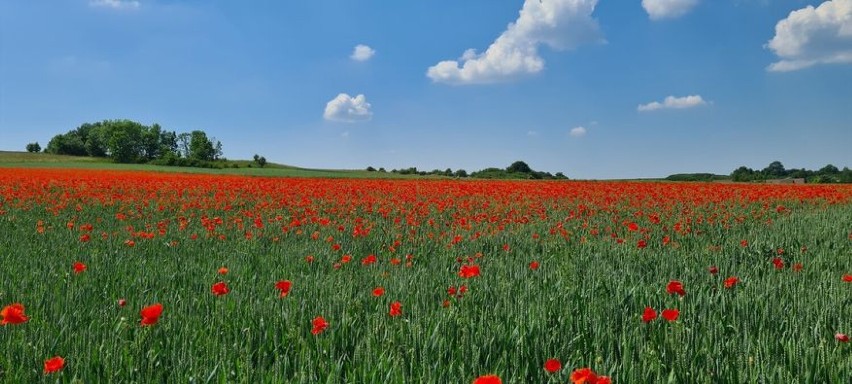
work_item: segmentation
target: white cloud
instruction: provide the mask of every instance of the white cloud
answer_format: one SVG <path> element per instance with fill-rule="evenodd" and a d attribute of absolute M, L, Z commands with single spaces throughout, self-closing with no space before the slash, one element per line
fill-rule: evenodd
<path fill-rule="evenodd" d="M 690 96 L 680 97 L 669 96 L 664 99 L 662 103 L 655 101 L 642 105 L 638 106 L 637 110 L 641 112 L 658 110 L 663 109 L 682 109 L 695 107 L 708 104 L 700 95 L 688 95 Z"/>
<path fill-rule="evenodd" d="M 544 67 L 544 60 L 538 55 L 538 47 L 543 43 L 556 50 L 571 49 L 588 42 L 604 42 L 597 23 L 592 17 L 597 0 L 526 0 L 516 21 L 509 24 L 507 28 L 487 49 L 484 53 L 478 53 L 473 49 L 467 49 L 458 60 L 442 61 L 427 69 L 427 76 L 435 82 L 454 84 L 475 84 L 490 83 L 508 80 L 521 75 L 539 73 Z"/>
<path fill-rule="evenodd" d="M 676 18 L 684 15 L 694 8 L 698 4 L 699 0 L 642 0 L 642 6 L 648 14 L 651 20 L 658 20 Z"/>
<path fill-rule="evenodd" d="M 91 0 L 89 3 L 90 6 L 99 7 L 118 9 L 136 9 L 140 7 L 140 2 L 136 0 Z"/>
<path fill-rule="evenodd" d="M 363 44 L 359 44 L 355 46 L 355 47 L 350 57 L 352 60 L 359 61 L 366 61 L 373 57 L 375 53 L 375 50 L 368 46 Z"/>
<path fill-rule="evenodd" d="M 570 130 L 570 135 L 573 137 L 581 137 L 586 135 L 587 131 L 586 127 L 579 126 Z"/>
<path fill-rule="evenodd" d="M 767 68 L 769 71 L 782 72 L 798 70 L 819 64 L 844 63 L 852 63 L 852 0 L 833 0 L 824 2 L 816 8 L 810 6 L 791 12 L 787 18 L 781 20 L 776 24 L 774 37 L 768 42 L 767 47 L 779 57 L 780 61 L 773 63 Z"/>
<path fill-rule="evenodd" d="M 324 118 L 327 120 L 345 122 L 353 122 L 370 120 L 372 116 L 371 105 L 366 101 L 366 97 L 362 94 L 352 97 L 345 93 L 340 93 L 339 95 L 327 103 L 324 113 Z"/>

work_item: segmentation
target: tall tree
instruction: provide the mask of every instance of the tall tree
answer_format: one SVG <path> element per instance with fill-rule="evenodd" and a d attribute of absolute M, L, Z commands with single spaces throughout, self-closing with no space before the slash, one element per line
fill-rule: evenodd
<path fill-rule="evenodd" d="M 212 143 L 208 138 L 204 131 L 197 130 L 190 132 L 189 154 L 189 158 L 207 161 L 213 160 L 215 155 L 215 149 Z"/>

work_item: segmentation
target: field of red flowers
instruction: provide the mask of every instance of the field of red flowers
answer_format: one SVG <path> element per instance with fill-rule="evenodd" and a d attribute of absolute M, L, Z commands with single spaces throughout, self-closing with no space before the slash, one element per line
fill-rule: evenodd
<path fill-rule="evenodd" d="M 852 266 L 852 186 L 771 185 L 627 182 L 560 182 L 412 180 L 296 179 L 57 169 L 0 169 L 0 382 L 75 381 L 89 382 L 488 383 L 673 383 L 762 382 L 844 383 L 852 376 Z"/>

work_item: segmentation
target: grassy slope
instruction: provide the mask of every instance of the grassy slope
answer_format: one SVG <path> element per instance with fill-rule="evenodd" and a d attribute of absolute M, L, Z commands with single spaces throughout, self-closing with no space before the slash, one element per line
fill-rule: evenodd
<path fill-rule="evenodd" d="M 414 175 L 404 175 L 356 170 L 340 170 L 310 169 L 270 163 L 263 168 L 247 168 L 251 161 L 234 161 L 240 164 L 241 168 L 212 169 L 204 168 L 160 166 L 145 164 L 118 164 L 106 159 L 36 153 L 0 151 L 0 168 L 68 168 L 91 169 L 132 170 L 163 172 L 245 175 L 275 177 L 317 177 L 340 178 L 403 178 L 422 177 Z"/>

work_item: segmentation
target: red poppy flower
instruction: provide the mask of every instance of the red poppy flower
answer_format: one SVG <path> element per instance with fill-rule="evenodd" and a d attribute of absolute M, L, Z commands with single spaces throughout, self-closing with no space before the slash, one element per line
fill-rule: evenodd
<path fill-rule="evenodd" d="M 329 324 L 322 316 L 318 316 L 312 320 L 312 325 L 313 327 L 311 332 L 313 335 L 317 335 L 323 332 L 329 325 Z"/>
<path fill-rule="evenodd" d="M 87 269 L 87 266 L 81 262 L 78 261 L 73 264 L 73 270 L 75 274 L 79 274 L 83 272 Z"/>
<path fill-rule="evenodd" d="M 385 294 L 385 289 L 382 287 L 377 287 L 373 289 L 372 294 L 375 297 L 380 297 Z"/>
<path fill-rule="evenodd" d="M 402 261 L 398 258 L 391 258 L 390 261 L 391 264 L 394 265 L 399 265 L 401 262 Z"/>
<path fill-rule="evenodd" d="M 474 265 L 462 265 L 459 274 L 460 277 L 466 278 L 470 278 L 475 277 L 480 275 L 480 269 L 478 265 L 472 264 Z"/>
<path fill-rule="evenodd" d="M 773 258 L 772 262 L 776 269 L 776 270 L 780 270 L 784 268 L 784 263 L 783 259 L 776 257 L 777 258 Z"/>
<path fill-rule="evenodd" d="M 529 264 L 529 268 L 532 270 L 536 270 L 539 268 L 540 264 L 538 261 L 533 261 Z"/>
<path fill-rule="evenodd" d="M 642 239 L 637 242 L 637 247 L 641 249 L 641 248 L 645 248 L 647 245 L 647 244 L 646 240 Z"/>
<path fill-rule="evenodd" d="M 122 298 L 118 300 L 118 303 L 119 307 L 123 307 L 126 306 L 127 303 L 125 299 Z"/>
<path fill-rule="evenodd" d="M 289 293 L 291 289 L 292 285 L 292 282 L 288 280 L 280 280 L 282 281 L 278 281 L 275 285 L 275 288 L 279 290 L 280 292 L 279 298 L 280 297 L 286 297 Z"/>
<path fill-rule="evenodd" d="M 714 266 L 710 266 L 708 269 L 709 273 L 713 275 L 715 275 L 719 272 L 718 267 Z"/>
<path fill-rule="evenodd" d="M 391 303 L 389 309 L 389 316 L 394 317 L 402 315 L 402 304 L 398 301 L 394 301 L 396 302 Z"/>
<path fill-rule="evenodd" d="M 60 357 L 61 356 L 57 356 L 52 358 L 45 360 L 44 365 L 44 373 L 47 374 L 58 372 L 64 368 L 65 362 L 64 358 Z"/>
<path fill-rule="evenodd" d="M 443 299 L 442 305 L 444 308 L 445 306 L 445 308 L 450 306 L 451 304 L 450 300 L 446 299 L 444 301 Z"/>
<path fill-rule="evenodd" d="M 794 263 L 791 268 L 793 272 L 800 272 L 803 268 L 803 264 L 801 263 Z"/>
<path fill-rule="evenodd" d="M 452 296 L 456 295 L 457 291 L 457 288 L 454 286 L 450 286 L 447 290 L 448 295 Z"/>
<path fill-rule="evenodd" d="M 677 294 L 680 296 L 684 296 L 687 294 L 686 293 L 681 282 L 676 280 L 673 280 L 668 283 L 666 289 L 669 294 Z"/>
<path fill-rule="evenodd" d="M 488 375 L 484 375 L 479 377 L 474 380 L 473 380 L 472 384 L 502 384 L 502 380 L 496 375 L 490 374 Z"/>
<path fill-rule="evenodd" d="M 843 282 L 852 283 L 852 274 L 844 274 L 842 278 L 842 280 Z"/>
<path fill-rule="evenodd" d="M 314 256 L 310 255 L 308 255 L 305 257 L 305 261 L 308 263 L 313 263 L 314 261 Z"/>
<path fill-rule="evenodd" d="M 218 269 L 218 274 L 223 275 L 227 275 L 229 271 L 229 269 L 228 268 L 223 266 Z"/>
<path fill-rule="evenodd" d="M 13 324 L 21 324 L 27 322 L 29 318 L 23 313 L 25 309 L 23 305 L 19 303 L 15 303 L 10 305 L 5 306 L 0 312 L 0 317 L 2 317 L 2 320 L 0 320 L 0 325 Z"/>
<path fill-rule="evenodd" d="M 728 278 L 724 281 L 724 287 L 727 288 L 733 288 L 739 281 L 739 279 L 737 277 L 733 276 Z"/>
<path fill-rule="evenodd" d="M 344 254 L 341 258 L 341 263 L 345 263 L 343 264 L 350 262 L 352 258 L 352 256 L 347 254 Z"/>
<path fill-rule="evenodd" d="M 211 291 L 214 295 L 219 296 L 225 295 L 229 293 L 230 291 L 226 283 L 224 282 L 218 282 L 214 284 L 213 284 L 211 288 Z"/>
<path fill-rule="evenodd" d="M 544 365 L 544 368 L 547 372 L 552 373 L 558 372 L 562 367 L 561 362 L 557 359 L 554 358 L 547 360 Z"/>
<path fill-rule="evenodd" d="M 575 370 L 571 373 L 570 378 L 573 384 L 597 384 L 597 375 L 589 368 L 581 368 Z"/>
<path fill-rule="evenodd" d="M 639 230 L 639 226 L 634 222 L 629 222 L 631 223 L 628 223 L 627 227 L 629 231 L 637 231 Z"/>
<path fill-rule="evenodd" d="M 82 242 L 87 242 L 91 240 L 91 238 L 90 234 L 86 233 L 87 234 L 83 234 L 79 237 L 79 241 Z"/>
<path fill-rule="evenodd" d="M 140 312 L 140 316 L 142 317 L 141 324 L 143 326 L 153 325 L 157 323 L 163 311 L 163 304 L 157 303 L 150 306 L 143 308 Z"/>
<path fill-rule="evenodd" d="M 679 316 L 679 310 L 677 309 L 664 309 L 661 314 L 664 319 L 670 322 L 676 321 Z"/>
<path fill-rule="evenodd" d="M 835 338 L 837 341 L 845 343 L 849 341 L 849 336 L 845 334 L 841 333 L 837 333 L 836 335 L 835 333 Z"/>
<path fill-rule="evenodd" d="M 742 247 L 747 247 L 749 244 L 747 240 L 742 240 L 741 239 L 740 244 Z"/>
<path fill-rule="evenodd" d="M 371 254 L 361 260 L 363 266 L 364 265 L 369 265 L 377 262 L 377 258 L 375 255 Z"/>
<path fill-rule="evenodd" d="M 611 379 L 607 376 L 598 376 L 598 377 L 595 384 L 611 384 Z"/>
<path fill-rule="evenodd" d="M 646 307 L 644 310 L 642 317 L 642 321 L 646 323 L 648 323 L 656 319 L 657 318 L 657 314 L 655 310 L 651 307 Z"/>

